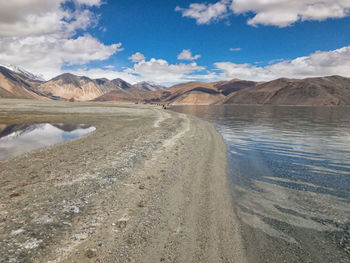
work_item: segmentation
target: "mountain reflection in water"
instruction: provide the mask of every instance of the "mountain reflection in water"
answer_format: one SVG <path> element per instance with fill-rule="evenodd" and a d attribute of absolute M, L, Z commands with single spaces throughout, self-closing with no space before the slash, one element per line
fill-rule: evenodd
<path fill-rule="evenodd" d="M 85 135 L 97 129 L 91 126 L 85 125 L 56 124 L 43 123 L 44 124 L 20 125 L 0 125 L 0 160 L 37 149 Z"/>
<path fill-rule="evenodd" d="M 266 255 L 269 249 L 272 256 L 258 259 L 262 262 L 277 262 L 282 259 L 283 254 L 290 253 L 289 262 L 350 262 L 350 108 L 334 107 L 293 107 L 220 105 L 215 106 L 176 106 L 171 108 L 175 111 L 191 114 L 213 123 L 225 140 L 228 151 L 228 173 L 231 180 L 234 209 L 245 228 L 256 232 L 244 238 L 250 241 L 246 249 L 254 253 L 260 249 L 262 254 Z"/>

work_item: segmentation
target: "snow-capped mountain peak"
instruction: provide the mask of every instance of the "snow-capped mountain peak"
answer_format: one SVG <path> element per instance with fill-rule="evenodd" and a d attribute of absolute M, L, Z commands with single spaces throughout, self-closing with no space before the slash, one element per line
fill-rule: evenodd
<path fill-rule="evenodd" d="M 17 73 L 21 74 L 25 76 L 30 79 L 40 81 L 45 81 L 45 80 L 42 75 L 36 75 L 18 66 L 13 65 L 9 64 L 0 64 L 0 66 L 2 66 Z"/>

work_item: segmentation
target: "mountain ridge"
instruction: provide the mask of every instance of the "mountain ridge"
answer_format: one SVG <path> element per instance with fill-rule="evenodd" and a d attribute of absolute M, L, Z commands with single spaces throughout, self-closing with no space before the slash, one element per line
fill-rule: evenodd
<path fill-rule="evenodd" d="M 20 67 L 14 65 L 8 64 L 0 64 L 0 66 L 4 67 L 16 73 L 18 73 L 23 75 L 30 79 L 38 81 L 45 81 L 45 79 L 40 75 L 36 75 Z"/>
<path fill-rule="evenodd" d="M 104 78 L 92 79 L 85 76 L 78 76 L 71 73 L 64 73 L 47 81 L 33 80 L 26 74 L 16 72 L 0 65 L 0 98 L 20 98 L 46 100 L 101 101 L 129 102 L 133 103 L 180 104 L 240 104 L 263 105 L 305 105 L 309 106 L 318 105 L 350 105 L 350 78 L 335 75 L 331 76 L 299 79 L 281 78 L 271 81 L 261 82 L 233 79 L 228 81 L 208 82 L 195 81 L 177 84 L 167 88 L 163 86 L 147 82 L 140 82 L 133 85 L 119 78 L 111 80 Z"/>

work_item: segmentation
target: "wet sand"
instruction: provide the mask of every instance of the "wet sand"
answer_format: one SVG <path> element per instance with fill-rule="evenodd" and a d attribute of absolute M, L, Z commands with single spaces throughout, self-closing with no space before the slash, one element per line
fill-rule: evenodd
<path fill-rule="evenodd" d="M 163 110 L 155 106 L 102 103 L 45 102 L 25 100 L 0 100 L 0 122 L 4 124 L 26 124 L 50 122 L 72 124 L 87 124 L 97 127 L 96 131 L 85 136 L 22 155 L 0 161 L 0 262 L 247 262 L 237 217 L 232 208 L 232 198 L 226 173 L 227 164 L 225 144 L 212 125 L 190 116 Z"/>

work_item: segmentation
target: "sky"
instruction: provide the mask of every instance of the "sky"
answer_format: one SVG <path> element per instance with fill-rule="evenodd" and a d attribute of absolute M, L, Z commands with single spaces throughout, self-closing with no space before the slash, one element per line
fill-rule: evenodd
<path fill-rule="evenodd" d="M 131 83 L 147 81 L 168 86 L 178 83 L 193 81 L 217 81 L 237 78 L 246 80 L 265 81 L 282 77 L 301 78 L 331 75 L 339 75 L 350 77 L 350 0 L 212 0 L 208 1 L 196 0 L 181 0 L 175 1 L 155 0 L 12 0 L 0 2 L 0 64 L 9 64 L 19 66 L 35 74 L 41 75 L 47 80 L 65 72 L 96 78 L 121 78 Z"/>

